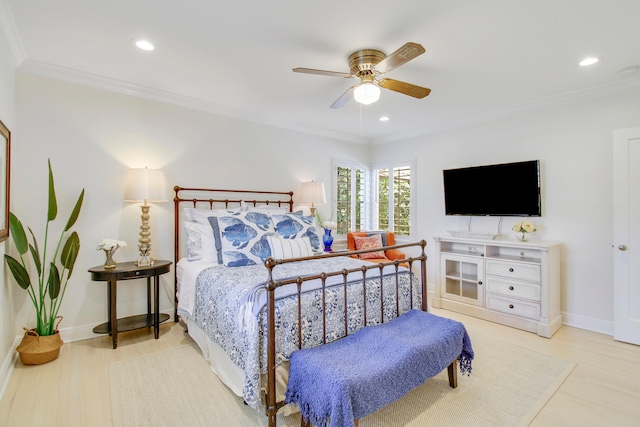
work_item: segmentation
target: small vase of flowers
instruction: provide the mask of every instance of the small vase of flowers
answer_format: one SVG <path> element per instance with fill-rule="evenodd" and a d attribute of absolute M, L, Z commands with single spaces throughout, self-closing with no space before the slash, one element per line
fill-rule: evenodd
<path fill-rule="evenodd" d="M 522 221 L 517 223 L 513 226 L 512 230 L 516 232 L 516 239 L 523 242 L 528 240 L 528 233 L 532 233 L 538 230 L 532 222 L 528 221 Z"/>
<path fill-rule="evenodd" d="M 104 266 L 105 269 L 112 269 L 116 267 L 116 263 L 114 259 L 114 255 L 118 248 L 127 246 L 126 242 L 114 239 L 102 239 L 99 243 L 96 249 L 105 251 L 106 259 Z"/>

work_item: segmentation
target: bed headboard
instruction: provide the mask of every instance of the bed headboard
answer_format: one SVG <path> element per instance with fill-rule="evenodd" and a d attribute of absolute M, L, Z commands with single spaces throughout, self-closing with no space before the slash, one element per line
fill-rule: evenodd
<path fill-rule="evenodd" d="M 180 240 L 182 225 L 181 207 L 188 207 L 208 209 L 226 209 L 232 207 L 238 207 L 243 203 L 255 206 L 262 205 L 272 205 L 280 207 L 287 206 L 291 213 L 293 210 L 293 192 L 238 190 L 212 189 L 206 188 L 193 188 L 174 186 L 174 266 L 175 266 L 180 259 Z M 177 285 L 176 269 L 174 268 L 174 282 Z"/>

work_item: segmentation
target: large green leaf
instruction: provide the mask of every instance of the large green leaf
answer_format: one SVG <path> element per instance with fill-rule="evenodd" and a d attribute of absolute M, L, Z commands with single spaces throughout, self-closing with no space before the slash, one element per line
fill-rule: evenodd
<path fill-rule="evenodd" d="M 64 231 L 68 231 L 75 223 L 77 219 L 83 202 L 84 194 L 84 189 L 83 189 L 78 199 L 69 219 L 66 226 Z"/>
<path fill-rule="evenodd" d="M 57 213 L 57 202 L 55 192 L 54 180 L 51 165 L 50 159 L 48 160 L 49 178 L 49 182 L 48 205 L 48 212 L 47 221 L 49 222 L 55 220 Z"/>
<path fill-rule="evenodd" d="M 37 272 L 40 277 L 42 270 L 42 263 L 37 240 L 35 235 L 30 227 L 27 227 L 32 237 L 33 245 L 29 245 L 30 250 Z"/>
<path fill-rule="evenodd" d="M 39 254 L 38 252 L 37 245 L 34 249 L 34 246 L 30 245 L 29 244 L 29 248 L 35 265 L 38 276 L 41 276 L 42 272 L 41 267 L 42 267 Z"/>
<path fill-rule="evenodd" d="M 50 299 L 54 299 L 58 297 L 60 290 L 60 277 L 59 272 L 57 268 L 54 263 L 51 263 L 49 274 L 48 284 L 48 288 Z"/>
<path fill-rule="evenodd" d="M 10 213 L 10 233 L 12 237 L 18 251 L 20 255 L 24 255 L 28 249 L 28 244 L 24 228 L 18 218 L 12 213 Z"/>
<path fill-rule="evenodd" d="M 21 288 L 26 289 L 30 286 L 30 278 L 28 273 L 24 267 L 14 258 L 10 256 L 5 254 L 5 261 L 9 267 L 16 281 Z"/>
<path fill-rule="evenodd" d="M 69 269 L 69 277 L 71 276 L 73 269 L 79 250 L 80 246 L 80 242 L 78 234 L 74 231 L 68 238 L 63 248 L 61 256 L 61 262 L 64 268 Z"/>

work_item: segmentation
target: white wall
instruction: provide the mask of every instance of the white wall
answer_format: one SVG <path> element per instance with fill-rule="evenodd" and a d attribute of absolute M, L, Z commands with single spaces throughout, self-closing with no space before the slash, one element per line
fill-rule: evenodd
<path fill-rule="evenodd" d="M 15 284 L 8 282 L 5 270 L 4 255 L 8 240 L 0 245 L 0 256 L 2 260 L 0 267 L 0 275 L 2 279 L 0 289 L 0 396 L 4 385 L 4 380 L 11 368 L 12 354 L 12 349 L 16 335 L 16 327 L 13 302 L 12 300 L 14 292 L 18 289 Z M 14 65 L 0 36 L 0 119 L 15 136 L 16 132 Z"/>
<path fill-rule="evenodd" d="M 62 308 L 62 330 L 68 340 L 92 336 L 91 328 L 107 319 L 105 284 L 91 282 L 87 269 L 103 262 L 104 255 L 94 249 L 100 238 L 111 237 L 127 241 L 130 245 L 116 254 L 117 261 L 136 259 L 140 207 L 122 201 L 125 174 L 129 167 L 161 168 L 165 171 L 169 186 L 212 186 L 222 188 L 296 190 L 300 182 L 313 179 L 330 183 L 331 158 L 365 161 L 417 159 L 417 237 L 429 240 L 429 282 L 435 282 L 432 236 L 466 227 L 466 220 L 444 216 L 441 172 L 444 168 L 533 159 L 541 159 L 543 182 L 543 218 L 536 218 L 537 238 L 564 242 L 562 306 L 566 322 L 610 333 L 612 316 L 611 130 L 640 125 L 640 91 L 547 109 L 397 143 L 369 147 L 276 128 L 34 76 L 18 74 L 15 81 L 17 110 L 8 117 L 17 117 L 18 138 L 14 134 L 12 186 L 12 210 L 39 235 L 43 235 L 46 188 L 46 161 L 51 158 L 57 185 L 61 223 L 66 221 L 70 208 L 82 188 L 86 189 L 85 203 L 76 228 L 83 244 L 71 285 Z M 153 256 L 159 259 L 172 259 L 173 206 L 171 202 L 152 206 L 151 213 Z M 145 306 L 144 286 L 134 284 L 119 288 L 119 316 L 141 313 Z M 32 306 L 23 293 L 16 293 L 17 318 L 4 321 L 12 326 L 14 337 L 33 322 Z M 168 312 L 172 307 L 172 274 L 162 277 L 163 294 L 161 309 Z M 497 227 L 497 218 L 474 218 L 473 229 L 492 230 Z M 0 87 L 12 91 L 12 76 L 3 77 Z M 510 238 L 509 228 L 515 220 L 505 219 L 503 229 Z M 5 337 L 2 344 L 6 347 L 13 337 Z M 326 217 L 328 205 L 319 208 Z"/>
<path fill-rule="evenodd" d="M 514 116 L 495 121 L 396 143 L 373 146 L 372 161 L 415 158 L 417 162 L 418 236 L 429 241 L 428 279 L 431 284 L 435 282 L 434 236 L 446 234 L 447 230 L 466 229 L 468 220 L 458 217 L 446 217 L 444 213 L 442 176 L 442 169 L 497 163 L 541 159 L 543 217 L 532 218 L 538 229 L 535 238 L 543 240 L 556 240 L 564 243 L 562 254 L 562 310 L 567 323 L 612 334 L 613 309 L 612 198 L 612 130 L 640 125 L 640 90 L 626 94 L 606 97 Z M 495 231 L 498 225 L 498 218 L 473 217 L 472 230 Z M 518 219 L 505 217 L 502 228 L 506 238 L 513 239 L 511 227 Z M 518 197 L 515 193 L 504 197 Z"/>
<path fill-rule="evenodd" d="M 63 339 L 77 339 L 94 336 L 90 330 L 107 319 L 106 287 L 104 283 L 92 282 L 86 269 L 104 263 L 104 253 L 94 249 L 101 238 L 115 238 L 127 241 L 128 246 L 116 252 L 116 261 L 135 260 L 140 222 L 140 207 L 123 201 L 125 175 L 129 167 L 146 167 L 164 169 L 170 189 L 175 185 L 235 189 L 296 191 L 301 182 L 311 180 L 330 182 L 331 156 L 355 160 L 368 159 L 369 147 L 217 116 L 212 114 L 19 73 L 16 78 L 18 127 L 22 130 L 13 153 L 13 212 L 39 236 L 43 235 L 46 211 L 47 159 L 51 158 L 57 189 L 60 223 L 65 223 L 73 204 L 82 188 L 86 190 L 84 205 L 76 226 L 82 245 L 72 280 L 61 309 Z M 173 260 L 173 202 L 154 205 L 151 209 L 152 255 L 157 259 Z M 146 308 L 145 285 L 128 282 L 118 289 L 118 317 L 142 313 Z M 15 333 L 33 323 L 31 303 L 21 294 Z M 167 313 L 172 309 L 173 274 L 162 275 L 161 309 Z"/>

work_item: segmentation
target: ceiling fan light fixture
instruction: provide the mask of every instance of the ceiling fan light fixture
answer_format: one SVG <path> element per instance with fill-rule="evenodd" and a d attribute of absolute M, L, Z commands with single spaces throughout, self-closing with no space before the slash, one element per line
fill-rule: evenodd
<path fill-rule="evenodd" d="M 374 84 L 369 82 L 365 82 L 357 86 L 354 90 L 354 99 L 358 102 L 364 105 L 368 105 L 373 103 L 379 100 L 380 96 L 380 88 Z"/>

